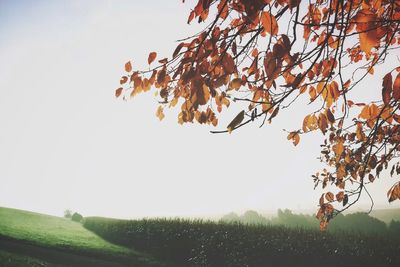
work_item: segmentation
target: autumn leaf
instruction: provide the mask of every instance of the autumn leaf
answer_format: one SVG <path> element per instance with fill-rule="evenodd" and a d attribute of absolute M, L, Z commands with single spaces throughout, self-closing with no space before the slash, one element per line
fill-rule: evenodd
<path fill-rule="evenodd" d="M 326 200 L 330 202 L 334 201 L 334 197 L 333 193 L 329 192 L 328 191 L 325 195 Z"/>
<path fill-rule="evenodd" d="M 157 53 L 155 52 L 151 52 L 148 57 L 148 64 L 150 65 L 155 59 L 157 57 Z"/>
<path fill-rule="evenodd" d="M 393 84 L 393 97 L 396 101 L 400 99 L 400 72 L 396 77 L 396 78 Z"/>
<path fill-rule="evenodd" d="M 130 61 L 129 60 L 126 64 L 125 62 L 125 71 L 127 72 L 131 72 L 132 70 L 132 66 Z"/>
<path fill-rule="evenodd" d="M 156 116 L 159 118 L 160 122 L 165 116 L 163 112 L 163 107 L 161 106 L 159 106 L 156 112 Z"/>
<path fill-rule="evenodd" d="M 174 58 L 178 55 L 184 44 L 182 41 L 176 48 L 173 53 L 173 58 Z"/>
<path fill-rule="evenodd" d="M 121 95 L 123 88 L 121 87 L 117 89 L 116 89 L 115 93 L 115 97 L 117 97 L 117 98 Z"/>
<path fill-rule="evenodd" d="M 122 78 L 121 76 L 120 83 L 121 85 L 125 84 L 127 82 L 128 78 L 127 76 L 123 76 Z"/>
<path fill-rule="evenodd" d="M 240 78 L 236 78 L 232 80 L 229 85 L 229 89 L 232 90 L 236 90 L 240 88 L 242 80 Z"/>
<path fill-rule="evenodd" d="M 323 134 L 325 134 L 327 130 L 328 126 L 327 122 L 327 118 L 325 114 L 321 113 L 319 114 L 318 123 L 319 129 L 321 130 Z"/>
<path fill-rule="evenodd" d="M 245 112 L 243 109 L 242 111 L 238 113 L 234 119 L 228 124 L 227 128 L 229 133 L 230 133 L 243 121 Z"/>
<path fill-rule="evenodd" d="M 300 137 L 298 133 L 299 132 L 290 132 L 288 136 L 287 137 L 288 140 L 292 140 L 294 145 L 296 146 L 299 142 L 300 141 Z"/>
<path fill-rule="evenodd" d="M 384 77 L 383 80 L 382 87 L 382 95 L 383 101 L 385 105 L 389 104 L 391 98 L 392 88 L 392 77 L 391 73 L 387 73 Z"/>
<path fill-rule="evenodd" d="M 338 202 L 342 202 L 344 198 L 344 193 L 345 192 L 341 191 L 340 192 L 336 194 L 336 198 Z"/>
<path fill-rule="evenodd" d="M 269 12 L 266 11 L 262 13 L 261 20 L 264 30 L 265 31 L 271 35 L 274 36 L 278 34 L 278 29 L 279 29 L 275 16 L 274 16 Z"/>
<path fill-rule="evenodd" d="M 400 199 L 400 181 L 398 184 L 397 182 L 394 186 L 393 185 L 390 189 L 387 194 L 389 199 L 389 202 L 392 202 L 397 199 Z"/>
<path fill-rule="evenodd" d="M 328 120 L 332 125 L 335 121 L 335 118 L 333 114 L 329 108 L 327 109 L 326 110 L 326 115 L 328 119 Z"/>

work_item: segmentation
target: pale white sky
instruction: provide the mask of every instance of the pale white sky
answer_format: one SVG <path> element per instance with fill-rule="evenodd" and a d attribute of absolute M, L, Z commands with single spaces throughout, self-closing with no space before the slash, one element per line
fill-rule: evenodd
<path fill-rule="evenodd" d="M 181 126 L 173 113 L 166 112 L 167 117 L 161 122 L 155 117 L 156 103 L 151 94 L 141 95 L 129 102 L 116 101 L 114 94 L 125 62 L 133 58 L 133 67 L 146 68 L 147 54 L 156 50 L 160 56 L 170 56 L 176 45 L 174 41 L 195 32 L 200 26 L 186 26 L 187 14 L 194 1 L 183 4 L 179 1 L 136 1 L 132 0 L 104 1 L 24 1 L 0 0 L 0 205 L 59 215 L 67 208 L 81 212 L 84 216 L 95 215 L 129 218 L 147 216 L 200 216 L 247 210 L 268 211 L 279 208 L 302 209 L 316 209 L 320 189 L 314 190 L 311 175 L 321 167 L 317 159 L 322 134 L 314 134 L 302 137 L 299 147 L 293 148 L 282 129 L 298 129 L 306 112 L 296 108 L 281 112 L 279 120 L 268 126 L 260 129 L 254 124 L 230 135 L 212 135 L 207 127 L 196 125 Z M 395 180 L 389 178 L 378 181 L 376 187 L 370 189 L 378 206 L 400 207 L 398 202 L 387 204 L 386 191 Z M 225 127 L 237 112 L 233 107 L 231 116 L 221 120 L 221 127 Z M 369 203 L 364 199 L 361 204 Z"/>

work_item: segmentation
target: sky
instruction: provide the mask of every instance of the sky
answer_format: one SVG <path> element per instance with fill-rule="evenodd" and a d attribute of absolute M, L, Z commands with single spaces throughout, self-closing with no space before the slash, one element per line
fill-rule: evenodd
<path fill-rule="evenodd" d="M 314 190 L 311 175 L 323 167 L 317 159 L 320 151 L 319 145 L 323 137 L 321 133 L 304 135 L 296 148 L 287 139 L 283 129 L 297 129 L 307 111 L 301 104 L 291 109 L 281 111 L 279 119 L 262 128 L 256 123 L 227 135 L 216 135 L 208 133 L 211 128 L 194 124 L 178 125 L 175 112 L 166 111 L 166 117 L 161 123 L 155 116 L 157 104 L 152 94 L 144 94 L 126 102 L 114 98 L 114 91 L 118 86 L 125 62 L 132 60 L 134 68 L 147 69 L 147 54 L 156 50 L 161 57 L 171 55 L 179 39 L 195 33 L 204 25 L 186 25 L 187 15 L 195 1 L 155 1 L 113 0 L 86 1 L 72 0 L 43 1 L 0 0 L 0 206 L 23 209 L 61 216 L 66 209 L 80 212 L 84 217 L 93 215 L 125 218 L 191 216 L 218 216 L 232 211 L 241 212 L 251 209 L 261 212 L 270 212 L 282 207 L 297 210 L 316 210 L 321 189 Z M 369 188 L 377 207 L 400 208 L 400 203 L 387 204 L 386 191 L 395 181 L 391 178 L 382 178 Z M 233 106 L 231 115 L 220 120 L 222 129 L 237 112 Z M 370 203 L 364 194 L 357 209 L 364 208 Z M 365 89 L 365 95 L 372 94 L 374 86 Z M 379 82 L 370 80 L 367 85 L 379 86 Z"/>

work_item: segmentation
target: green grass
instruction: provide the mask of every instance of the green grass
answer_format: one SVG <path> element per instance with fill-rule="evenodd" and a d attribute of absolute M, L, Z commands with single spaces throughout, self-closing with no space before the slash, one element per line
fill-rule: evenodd
<path fill-rule="evenodd" d="M 384 234 L 336 233 L 332 234 L 301 228 L 288 228 L 280 226 L 256 225 L 246 225 L 235 223 L 218 223 L 198 220 L 194 221 L 186 220 L 151 219 L 147 220 L 122 220 L 94 217 L 90 217 L 85 220 L 84 226 L 113 242 L 129 246 L 133 246 L 150 253 L 165 261 L 174 263 L 179 266 L 297 266 L 400 266 L 400 240 Z"/>
<path fill-rule="evenodd" d="M 26 266 L 35 267 L 52 266 L 56 267 L 57 265 L 56 264 L 52 264 L 43 260 L 27 256 L 9 252 L 3 251 L 0 250 L 0 263 L 2 267 L 11 267 Z"/>
<path fill-rule="evenodd" d="M 48 248 L 58 252 L 60 251 L 85 256 L 103 258 L 110 261 L 118 261 L 122 263 L 137 263 L 143 264 L 138 266 L 151 265 L 156 262 L 149 255 L 141 253 L 129 248 L 113 244 L 101 238 L 97 235 L 83 227 L 81 223 L 74 222 L 70 220 L 58 217 L 40 214 L 32 212 L 0 207 L 0 240 L 3 240 L 3 246 L 7 246 L 4 242 L 10 242 L 22 244 L 44 248 Z M 38 254 L 46 254 L 41 252 Z"/>

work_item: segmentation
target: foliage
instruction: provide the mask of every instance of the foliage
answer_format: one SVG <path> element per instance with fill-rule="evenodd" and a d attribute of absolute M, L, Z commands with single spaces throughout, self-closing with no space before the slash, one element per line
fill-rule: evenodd
<path fill-rule="evenodd" d="M 72 215 L 71 220 L 77 222 L 81 222 L 83 220 L 83 216 L 80 214 L 76 212 Z"/>
<path fill-rule="evenodd" d="M 230 132 L 260 118 L 262 125 L 279 116 L 279 111 L 302 98 L 314 105 L 315 111 L 305 116 L 300 128 L 289 132 L 287 138 L 297 145 L 301 134 L 319 130 L 325 135 L 320 158 L 328 167 L 314 175 L 315 186 L 334 187 L 321 196 L 319 203 L 320 208 L 317 215 L 322 230 L 334 215 L 357 202 L 362 192 L 366 191 L 365 185 L 374 182 L 385 168 L 392 174 L 400 174 L 400 166 L 397 160 L 400 150 L 400 68 L 386 68 L 387 74 L 375 73 L 375 67 L 382 64 L 395 54 L 400 42 L 400 4 L 398 0 L 355 1 L 337 0 L 325 1 L 275 0 L 199 0 L 187 19 L 189 23 L 196 19 L 203 23 L 212 13 L 210 23 L 199 33 L 182 40 L 177 46 L 171 58 L 161 58 L 156 65 L 152 65 L 157 57 L 155 51 L 148 56 L 149 70 L 141 71 L 133 69 L 131 61 L 125 64 L 126 74 L 120 80 L 121 87 L 116 90 L 116 96 L 127 99 L 155 87 L 160 103 L 156 114 L 161 121 L 164 117 L 164 109 L 178 107 L 178 123 L 195 122 L 217 126 L 219 116 L 232 104 L 242 109 L 224 129 L 213 133 Z M 359 85 L 360 81 L 371 75 L 376 79 L 382 80 L 382 87 L 376 88 L 383 97 L 368 101 Z M 396 182 L 387 194 L 390 202 L 400 198 L 400 182 Z"/>
<path fill-rule="evenodd" d="M 181 266 L 266 266 L 326 266 L 337 266 L 342 263 L 346 266 L 385 266 L 400 264 L 400 258 L 398 252 L 400 248 L 400 241 L 392 238 L 388 235 L 344 234 L 336 234 L 322 233 L 317 230 L 305 229 L 300 228 L 292 229 L 280 226 L 254 225 L 245 225 L 238 223 L 214 223 L 209 221 L 173 219 L 120 220 L 95 217 L 90 217 L 85 220 L 84 226 L 108 240 L 122 245 L 134 247 L 148 252 L 160 259 Z"/>
<path fill-rule="evenodd" d="M 72 211 L 68 209 L 64 211 L 64 218 L 71 219 L 72 217 Z"/>
<path fill-rule="evenodd" d="M 344 233 L 379 234 L 389 234 L 396 226 L 396 221 L 393 221 L 388 227 L 384 222 L 376 218 L 370 216 L 366 213 L 360 212 L 345 215 L 341 214 L 338 214 L 335 220 L 330 225 L 328 232 L 335 233 L 339 232 Z M 314 216 L 303 214 L 295 214 L 290 210 L 287 209 L 283 210 L 279 209 L 276 216 L 274 216 L 268 219 L 256 213 L 258 215 L 246 216 L 249 212 L 249 210 L 241 216 L 232 216 L 232 213 L 226 215 L 221 218 L 221 222 L 233 222 L 247 224 L 259 224 L 266 225 L 283 226 L 291 228 L 299 228 L 316 229 L 318 228 L 318 224 Z M 250 212 L 254 213 L 256 212 L 252 211 Z"/>

